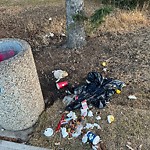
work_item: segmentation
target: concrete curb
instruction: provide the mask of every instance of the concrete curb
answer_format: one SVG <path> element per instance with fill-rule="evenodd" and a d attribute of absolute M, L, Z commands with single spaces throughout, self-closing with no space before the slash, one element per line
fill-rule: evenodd
<path fill-rule="evenodd" d="M 43 148 L 32 146 L 21 144 L 16 143 L 12 142 L 11 142 L 0 140 L 0 150 L 51 150 L 49 149 Z"/>

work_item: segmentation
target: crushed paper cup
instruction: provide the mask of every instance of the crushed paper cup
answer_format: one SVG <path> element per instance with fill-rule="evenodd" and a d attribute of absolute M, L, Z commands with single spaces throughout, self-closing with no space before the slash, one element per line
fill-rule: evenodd
<path fill-rule="evenodd" d="M 56 84 L 57 89 L 61 89 L 69 84 L 68 83 L 67 81 L 66 81 L 62 82 L 60 82 Z"/>
<path fill-rule="evenodd" d="M 55 75 L 53 76 L 57 79 L 56 83 L 57 82 L 61 79 L 69 75 L 68 74 L 66 71 L 60 70 L 55 70 L 51 72 Z"/>
<path fill-rule="evenodd" d="M 112 115 L 108 115 L 107 118 L 108 123 L 112 123 L 114 120 L 114 116 Z"/>
<path fill-rule="evenodd" d="M 53 135 L 53 129 L 51 128 L 47 128 L 46 130 L 45 128 L 44 135 L 48 137 L 49 137 Z"/>

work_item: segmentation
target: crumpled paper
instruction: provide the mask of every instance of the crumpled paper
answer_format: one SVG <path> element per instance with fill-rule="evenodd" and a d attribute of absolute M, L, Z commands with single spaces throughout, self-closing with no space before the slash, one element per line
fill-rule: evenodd
<path fill-rule="evenodd" d="M 55 75 L 53 76 L 57 79 L 56 83 L 57 82 L 61 79 L 69 75 L 68 74 L 66 71 L 60 70 L 55 70 L 51 72 Z"/>

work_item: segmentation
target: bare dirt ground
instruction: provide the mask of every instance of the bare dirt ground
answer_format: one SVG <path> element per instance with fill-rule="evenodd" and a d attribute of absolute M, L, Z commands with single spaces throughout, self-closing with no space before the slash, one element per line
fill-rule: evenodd
<path fill-rule="evenodd" d="M 66 39 L 66 38 L 60 34 L 65 33 L 65 12 L 64 3 L 51 4 L 49 3 L 46 5 L 27 5 L 23 6 L 17 4 L 9 6 L 2 5 L 0 8 L 0 38 L 6 38 L 11 37 L 20 38 L 28 41 L 31 45 L 37 69 L 42 90 L 45 102 L 46 102 L 46 109 L 41 116 L 36 126 L 35 130 L 27 144 L 45 147 L 55 150 L 76 150 L 74 149 L 83 150 L 90 150 L 89 144 L 81 144 L 81 137 L 74 139 L 63 139 L 59 133 L 50 138 L 43 137 L 43 130 L 48 127 L 55 129 L 61 116 L 60 111 L 64 111 L 64 106 L 61 99 L 65 96 L 64 90 L 57 91 L 55 84 L 55 80 L 52 74 L 52 70 L 59 69 L 66 70 L 70 75 L 64 80 L 68 80 L 71 85 L 83 82 L 88 72 L 94 70 L 103 73 L 104 76 L 111 77 L 124 81 L 127 86 L 125 87 L 120 95 L 114 95 L 112 98 L 111 105 L 102 110 L 93 109 L 94 114 L 100 110 L 102 119 L 103 120 L 98 121 L 93 117 L 90 121 L 99 123 L 102 130 L 94 130 L 103 140 L 108 150 L 126 150 L 126 143 L 130 142 L 132 147 L 136 150 L 142 144 L 142 150 L 146 150 L 150 149 L 150 128 L 149 119 L 150 113 L 149 111 L 150 105 L 150 28 L 149 24 L 138 25 L 133 29 L 123 32 L 124 31 L 106 30 L 101 29 L 91 36 L 87 36 L 87 46 L 80 50 L 69 50 L 62 47 Z M 113 114 L 115 118 L 115 122 L 111 124 L 107 123 L 106 118 L 108 114 Z M 107 67 L 108 71 L 105 74 L 102 70 L 101 62 L 107 61 Z M 89 2 L 86 9 L 91 11 L 99 5 L 91 6 L 91 2 Z M 130 100 L 126 97 L 131 94 L 134 94 L 137 98 L 137 100 Z M 54 37 L 45 37 L 51 32 L 55 33 Z M 60 142 L 60 146 L 55 146 L 55 142 Z M 52 21 L 48 21 L 50 17 L 52 17 Z"/>

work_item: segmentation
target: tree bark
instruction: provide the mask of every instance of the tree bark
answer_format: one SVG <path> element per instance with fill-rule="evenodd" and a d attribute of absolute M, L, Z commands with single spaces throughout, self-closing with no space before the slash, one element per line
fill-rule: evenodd
<path fill-rule="evenodd" d="M 85 44 L 86 46 L 85 33 L 84 28 L 83 21 L 76 21 L 72 18 L 81 12 L 83 12 L 84 2 L 83 0 L 66 0 L 66 20 L 67 18 L 66 25 L 67 23 L 66 27 L 67 33 L 66 31 L 67 35 L 67 47 L 70 48 L 75 49 L 82 48 Z"/>

